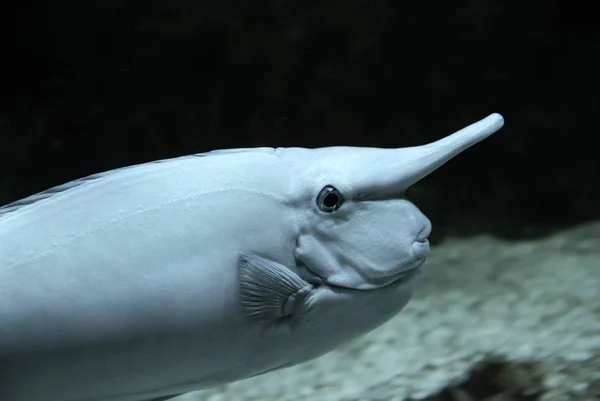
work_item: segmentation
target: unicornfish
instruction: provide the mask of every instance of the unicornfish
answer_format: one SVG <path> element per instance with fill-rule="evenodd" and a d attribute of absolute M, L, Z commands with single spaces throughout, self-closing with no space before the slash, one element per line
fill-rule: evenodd
<path fill-rule="evenodd" d="M 0 208 L 0 401 L 155 401 L 240 380 L 309 361 L 382 325 L 405 307 L 414 292 L 429 251 L 430 221 L 405 195 L 407 189 L 450 159 L 500 129 L 504 122 L 501 115 L 495 113 L 455 133 L 427 145 L 393 149 L 340 146 L 317 148 L 248 148 L 221 150 L 146 163 L 96 174 L 61 185 Z"/>

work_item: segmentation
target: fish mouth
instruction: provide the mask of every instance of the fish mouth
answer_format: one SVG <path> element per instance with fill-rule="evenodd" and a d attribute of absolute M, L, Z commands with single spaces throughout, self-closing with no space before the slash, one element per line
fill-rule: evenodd
<path fill-rule="evenodd" d="M 333 283 L 326 278 L 320 276 L 316 273 L 308 266 L 300 261 L 297 261 L 297 274 L 304 280 L 316 287 L 325 286 L 332 288 L 354 291 L 372 291 L 385 288 L 389 286 L 398 285 L 406 282 L 412 279 L 415 275 L 419 273 L 427 258 L 423 258 L 418 260 L 415 265 L 394 274 L 381 277 L 369 283 L 374 286 L 371 288 L 362 288 L 364 289 L 349 287 Z"/>

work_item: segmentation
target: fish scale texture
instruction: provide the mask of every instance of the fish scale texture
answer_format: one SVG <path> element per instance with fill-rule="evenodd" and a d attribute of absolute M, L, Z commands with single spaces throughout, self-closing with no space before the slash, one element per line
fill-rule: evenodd
<path fill-rule="evenodd" d="M 304 400 L 318 401 L 399 400 L 481 401 L 492 400 L 600 400 L 600 223 L 581 226 L 540 240 L 507 242 L 485 236 L 467 239 L 451 239 L 434 248 L 423 275 L 419 292 L 401 314 L 375 331 L 317 360 L 284 370 L 210 390 L 185 395 L 174 400 L 181 401 L 259 400 L 263 401 Z"/>

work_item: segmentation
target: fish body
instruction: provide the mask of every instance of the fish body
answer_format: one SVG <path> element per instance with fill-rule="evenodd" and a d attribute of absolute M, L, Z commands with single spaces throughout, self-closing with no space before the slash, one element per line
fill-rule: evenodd
<path fill-rule="evenodd" d="M 429 252 L 430 221 L 403 194 L 408 187 L 463 150 L 501 128 L 503 117 L 495 114 L 444 139 L 421 147 L 394 149 L 335 147 L 315 149 L 293 148 L 252 148 L 217 151 L 133 166 L 87 177 L 0 208 L 0 399 L 4 401 L 148 401 L 244 379 L 313 359 L 383 324 L 402 310 L 416 290 L 419 274 Z"/>

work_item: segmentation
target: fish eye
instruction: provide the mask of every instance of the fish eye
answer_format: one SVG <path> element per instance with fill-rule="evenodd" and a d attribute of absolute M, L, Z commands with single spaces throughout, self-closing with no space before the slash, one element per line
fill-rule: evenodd
<path fill-rule="evenodd" d="M 327 213 L 331 213 L 337 210 L 341 207 L 345 200 L 345 199 L 341 192 L 331 185 L 326 185 L 320 192 L 316 200 L 318 208 L 322 211 Z"/>

